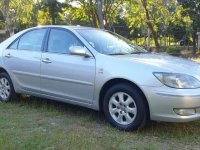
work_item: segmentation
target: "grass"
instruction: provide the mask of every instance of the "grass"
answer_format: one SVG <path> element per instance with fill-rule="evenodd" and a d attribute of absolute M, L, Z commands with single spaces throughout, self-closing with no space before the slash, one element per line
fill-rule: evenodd
<path fill-rule="evenodd" d="M 15 101 L 7 103 L 0 103 L 0 150 L 38 150 L 42 149 L 47 150 L 101 150 L 127 150 L 142 149 L 146 150 L 157 149 L 200 149 L 200 121 L 198 121 L 187 123 L 163 123 L 152 122 L 144 129 L 140 131 L 128 132 L 120 131 L 113 127 L 108 123 L 105 120 L 102 114 L 92 110 L 63 103 L 48 100 L 25 96 L 19 101 Z"/>

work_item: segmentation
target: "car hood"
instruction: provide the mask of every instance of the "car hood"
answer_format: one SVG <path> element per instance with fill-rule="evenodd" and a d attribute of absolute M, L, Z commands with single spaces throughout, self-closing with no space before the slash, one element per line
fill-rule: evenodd
<path fill-rule="evenodd" d="M 117 56 L 120 57 L 120 58 L 130 62 L 143 64 L 153 68 L 155 72 L 156 71 L 164 71 L 180 73 L 194 74 L 196 75 L 197 73 L 200 74 L 200 64 L 190 60 L 182 58 L 170 56 L 170 55 L 163 54 L 149 53 L 145 53 L 144 54 L 140 54 L 124 55 Z"/>

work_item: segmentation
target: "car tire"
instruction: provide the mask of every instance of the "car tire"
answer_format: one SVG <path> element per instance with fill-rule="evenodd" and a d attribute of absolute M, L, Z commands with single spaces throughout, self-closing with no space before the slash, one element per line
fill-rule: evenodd
<path fill-rule="evenodd" d="M 103 111 L 106 119 L 114 126 L 121 130 L 129 131 L 134 130 L 140 129 L 144 127 L 148 119 L 147 110 L 144 99 L 144 97 L 138 89 L 133 86 L 129 84 L 123 84 L 118 84 L 113 86 L 109 88 L 104 97 L 103 106 Z"/>
<path fill-rule="evenodd" d="M 15 100 L 19 99 L 19 94 L 16 93 L 13 86 L 12 82 L 8 74 L 4 72 L 2 73 L 0 73 L 0 101 L 5 102 L 12 101 L 10 100 Z"/>

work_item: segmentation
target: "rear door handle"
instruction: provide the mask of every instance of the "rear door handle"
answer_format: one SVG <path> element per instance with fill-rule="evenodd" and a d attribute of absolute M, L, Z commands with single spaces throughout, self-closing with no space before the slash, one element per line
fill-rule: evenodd
<path fill-rule="evenodd" d="M 52 61 L 48 58 L 46 58 L 41 61 L 44 63 L 52 63 Z"/>
<path fill-rule="evenodd" d="M 5 57 L 10 58 L 12 57 L 10 53 L 9 53 L 5 55 Z"/>

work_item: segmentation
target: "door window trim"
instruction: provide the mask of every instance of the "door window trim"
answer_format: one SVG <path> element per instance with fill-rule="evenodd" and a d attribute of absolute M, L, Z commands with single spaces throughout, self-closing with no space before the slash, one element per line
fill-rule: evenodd
<path fill-rule="evenodd" d="M 25 32 L 18 37 L 12 42 L 11 41 L 11 45 L 10 43 L 9 46 L 5 49 L 14 50 L 20 50 L 18 51 L 22 50 L 25 51 L 30 51 L 30 50 L 22 49 L 18 49 L 19 44 L 21 37 L 28 33 L 32 31 L 43 29 L 46 29 L 46 31 L 43 38 L 42 45 L 40 50 L 31 50 L 33 53 L 34 51 L 37 52 L 42 52 L 44 49 L 45 42 L 47 34 L 49 30 L 49 27 L 44 27 L 40 28 L 37 28 L 31 29 Z M 17 48 L 15 49 L 10 49 L 10 48 L 18 39 Z"/>
<path fill-rule="evenodd" d="M 20 40 L 19 39 L 20 38 L 15 39 L 6 49 L 17 50 L 18 50 L 18 45 Z M 17 44 L 16 48 L 11 48 L 14 44 L 16 41 L 17 43 Z M 19 42 L 17 42 L 17 41 L 18 41 Z"/>
<path fill-rule="evenodd" d="M 53 29 L 58 30 L 60 30 L 71 33 L 82 45 L 86 48 L 89 53 L 91 53 L 92 56 L 94 57 L 92 53 L 91 52 L 85 45 L 73 32 L 68 29 L 63 28 L 59 27 L 50 27 L 48 31 L 48 35 L 45 37 L 47 38 L 45 42 L 44 49 L 44 51 L 43 52 L 55 54 L 62 55 L 70 55 L 71 57 L 71 54 L 69 53 L 65 53 L 53 52 L 49 52 L 48 49 L 48 44 L 51 30 Z"/>

